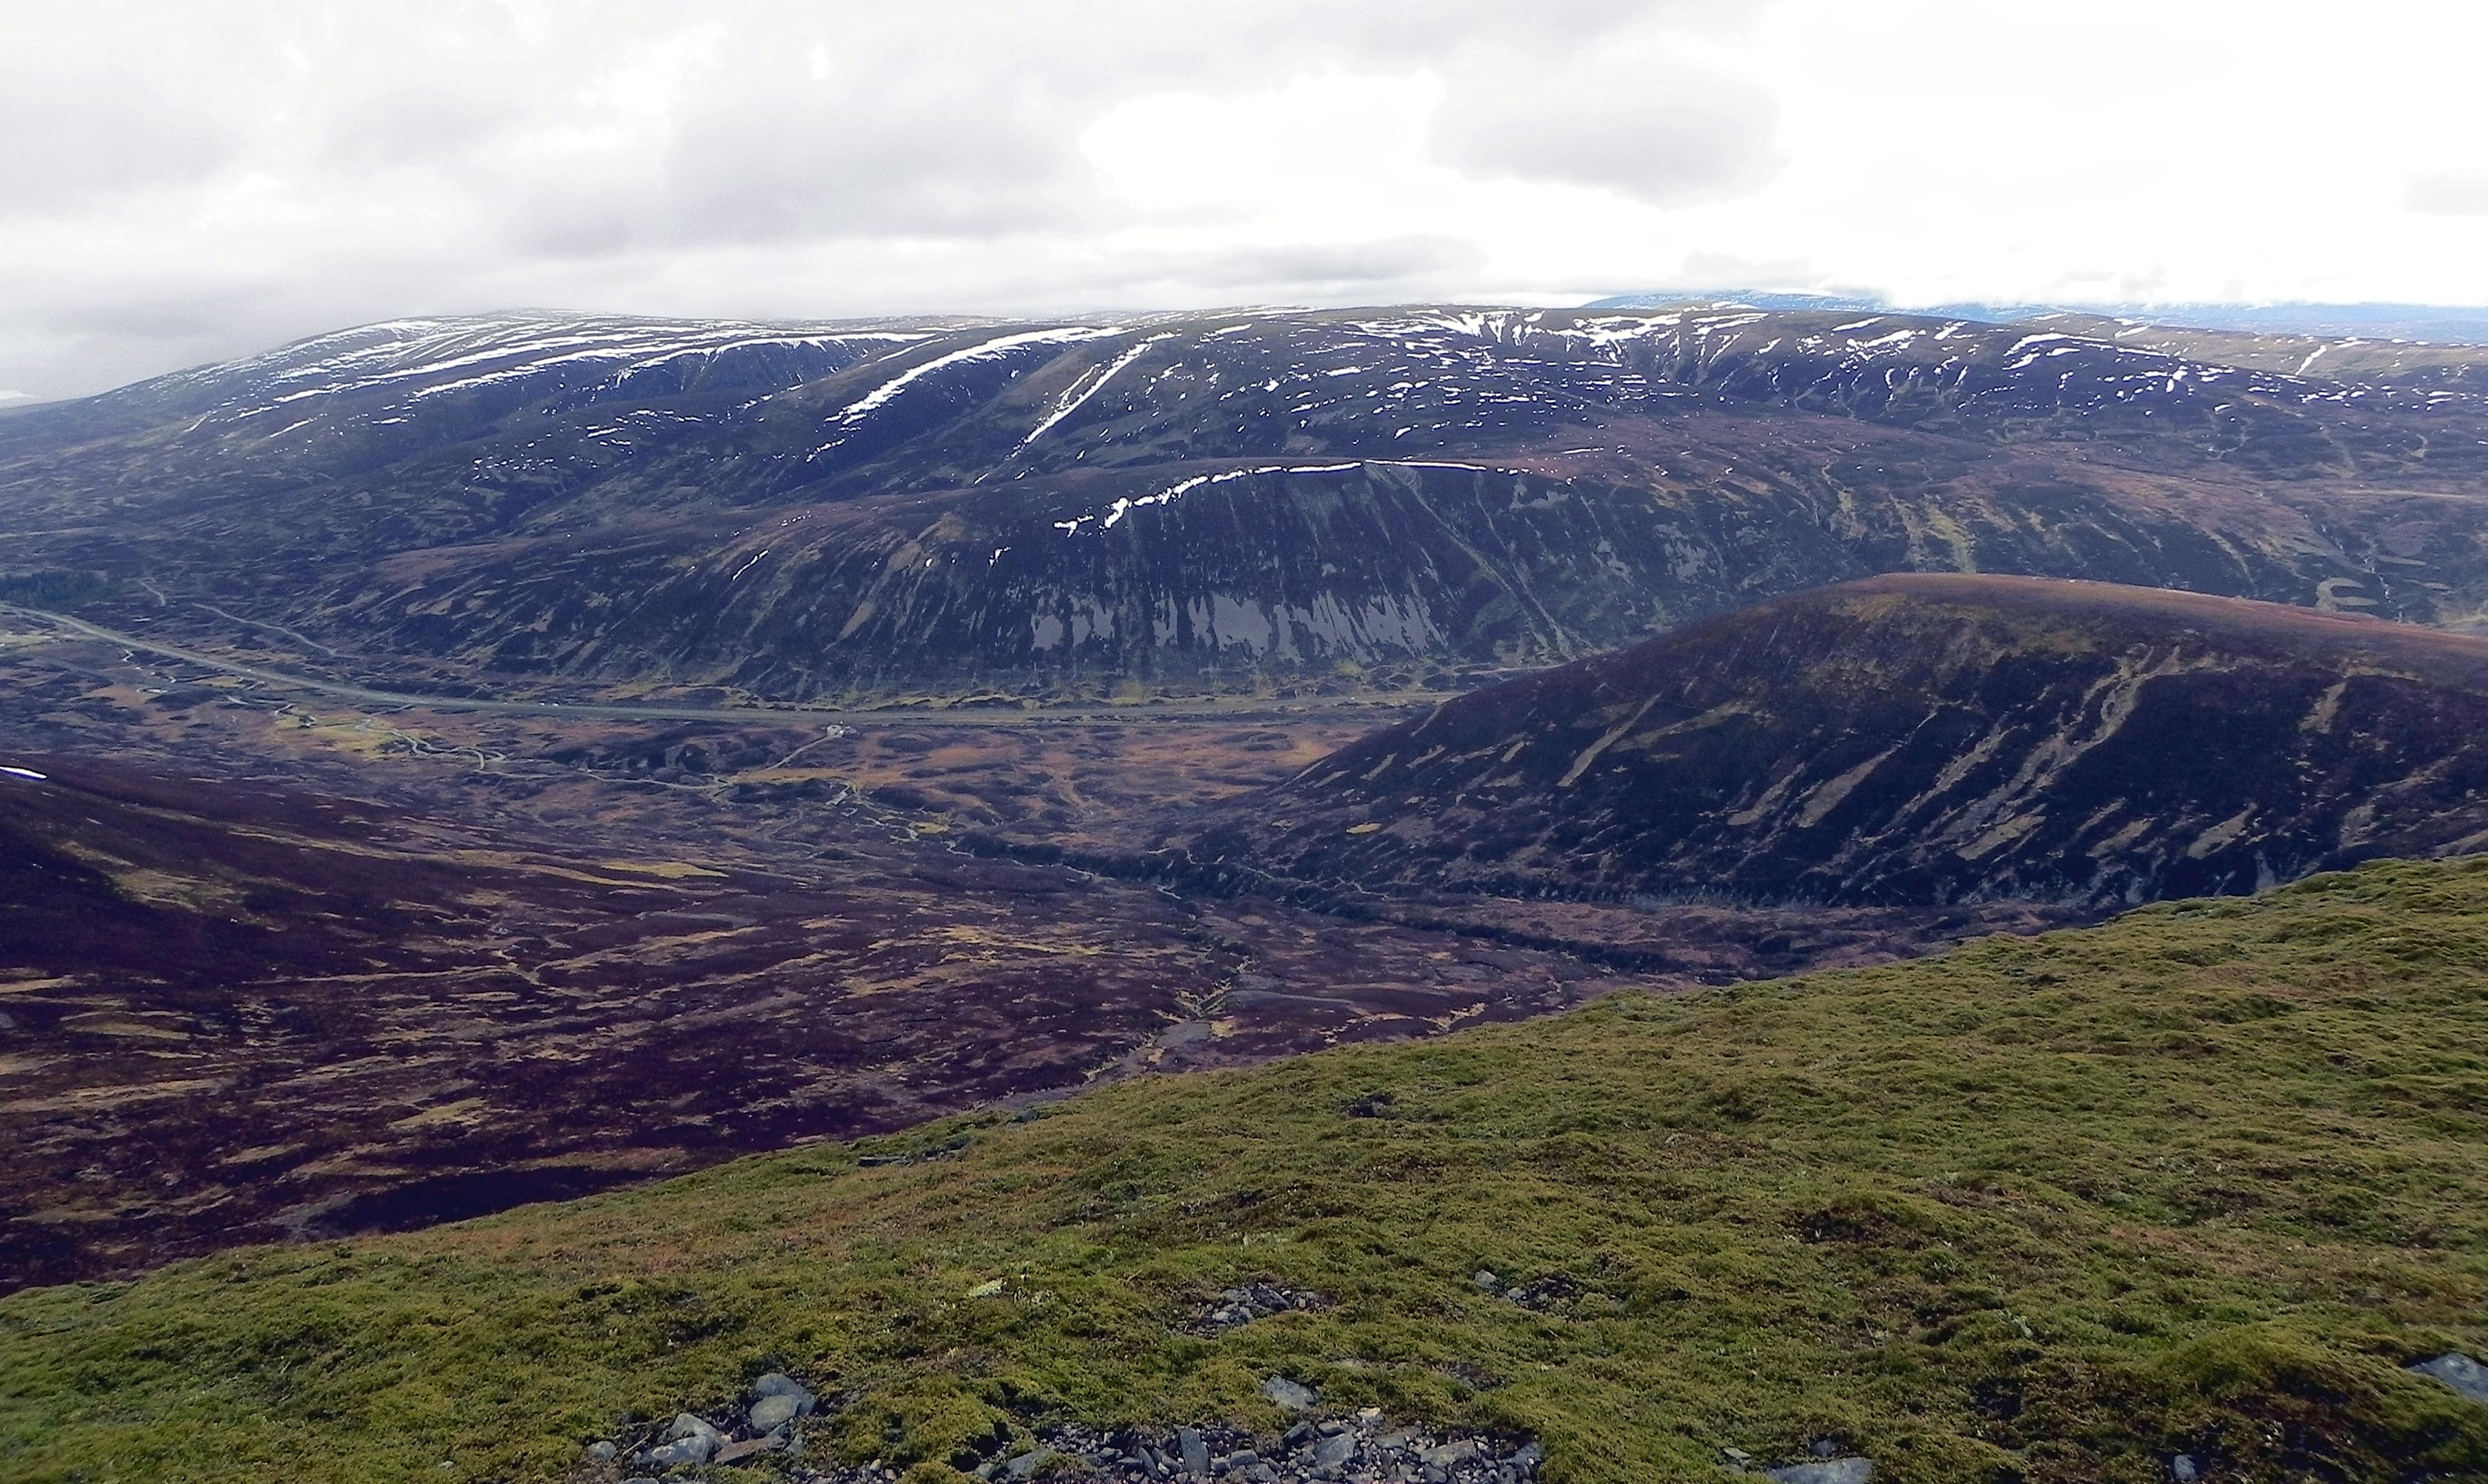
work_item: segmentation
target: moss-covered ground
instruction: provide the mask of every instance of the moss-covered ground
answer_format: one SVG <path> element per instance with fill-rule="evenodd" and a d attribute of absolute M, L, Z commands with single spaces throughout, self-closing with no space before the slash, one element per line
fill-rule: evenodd
<path fill-rule="evenodd" d="M 1110 1085 L 1029 1120 L 960 1119 L 890 1139 L 758 1157 L 662 1185 L 390 1239 L 231 1252 L 122 1284 L 29 1291 L 0 1302 L 0 1475 L 14 1480 L 555 1478 L 626 1418 L 726 1400 L 754 1373 L 785 1367 L 855 1399 L 821 1441 L 930 1476 L 1048 1418 L 1276 1421 L 1255 1384 L 1275 1371 L 1319 1386 L 1326 1403 L 1540 1435 L 1556 1484 L 1717 1477 L 1723 1445 L 1780 1459 L 1827 1435 L 1876 1458 L 1886 1481 L 2162 1479 L 2180 1451 L 2217 1479 L 2488 1478 L 2488 1410 L 2399 1367 L 2446 1350 L 2488 1347 L 2488 863 L 2378 865 L 2261 896 L 2151 908 L 2094 930 L 1975 943 L 1939 959 L 1676 998 L 1625 996 L 1557 1019 L 1226 1074 Z M 1201 1339 L 1182 1330 L 1216 1289 L 1256 1277 L 1336 1296 L 1336 1304 Z M 1474 1285 L 1478 1268 L 1569 1296 L 1539 1313 Z M 940 1149 L 919 1163 L 860 1165 L 859 1155 Z"/>

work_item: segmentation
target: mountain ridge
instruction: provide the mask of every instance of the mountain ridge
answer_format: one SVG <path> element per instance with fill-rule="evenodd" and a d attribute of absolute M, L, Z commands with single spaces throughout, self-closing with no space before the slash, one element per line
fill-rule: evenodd
<path fill-rule="evenodd" d="M 1039 322 L 775 325 L 541 318 L 398 322 L 9 419 L 0 429 L 0 513 L 20 536 L 11 565 L 119 584 L 98 612 L 263 651 L 285 629 L 387 678 L 455 672 L 477 684 L 737 689 L 778 700 L 992 691 L 1022 698 L 1466 685 L 1476 674 L 1582 657 L 1764 596 L 1893 568 L 1981 568 L 2188 586 L 2460 625 L 2488 609 L 2488 509 L 2470 495 L 2488 458 L 2488 400 L 2452 386 L 2296 378 L 2061 331 L 1882 316 L 1416 309 Z"/>
<path fill-rule="evenodd" d="M 1894 574 L 1779 599 L 1622 651 L 1457 697 L 1344 748 L 1179 843 L 1189 859 L 1308 886 L 1605 899 L 1710 893 L 1731 901 L 1885 906 L 2023 900 L 2106 910 L 2163 897 L 2243 892 L 2380 855 L 2465 854 L 2488 844 L 2488 766 L 2471 741 L 2488 721 L 2488 640 L 2230 599 L 2032 578 Z"/>

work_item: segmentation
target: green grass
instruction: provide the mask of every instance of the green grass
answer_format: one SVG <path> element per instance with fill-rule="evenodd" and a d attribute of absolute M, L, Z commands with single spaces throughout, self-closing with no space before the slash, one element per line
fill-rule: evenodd
<path fill-rule="evenodd" d="M 2091 931 L 1976 943 L 1940 959 L 1678 998 L 1624 996 L 1572 1015 L 1424 1043 L 1341 1050 L 1254 1071 L 1109 1086 L 1028 1123 L 955 1119 L 868 1148 L 966 1148 L 919 1164 L 860 1169 L 845 1146 L 759 1157 L 662 1185 L 398 1238 L 240 1252 L 184 1264 L 133 1284 L 33 1291 L 0 1302 L 0 1477 L 40 1480 L 549 1478 L 621 1419 L 725 1400 L 758 1370 L 784 1366 L 859 1398 L 824 1438 L 848 1455 L 916 1463 L 920 1480 L 1046 1418 L 1278 1420 L 1254 1389 L 1272 1371 L 1319 1385 L 1328 1403 L 1539 1434 L 1555 1484 L 1715 1477 L 1723 1444 L 1774 1460 L 1828 1433 L 1876 1457 L 1890 1481 L 2164 1479 L 2167 1454 L 2189 1450 L 2224 1479 L 2488 1477 L 2488 1411 L 2398 1367 L 2447 1349 L 2488 1350 L 2488 864 L 2393 864 L 2246 899 L 2157 907 Z M 1337 1306 L 1199 1340 L 1176 1330 L 1216 1288 L 1258 1276 L 1338 1296 Z M 1562 1274 L 1579 1290 L 1564 1313 L 1531 1314 L 1471 1285 L 1478 1267 L 1525 1281 Z"/>

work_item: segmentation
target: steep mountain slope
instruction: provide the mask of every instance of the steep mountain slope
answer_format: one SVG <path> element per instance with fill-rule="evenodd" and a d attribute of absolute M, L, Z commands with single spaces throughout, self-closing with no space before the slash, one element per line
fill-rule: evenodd
<path fill-rule="evenodd" d="M 2488 639 L 2185 593 L 2031 579 L 1902 574 L 1797 595 L 1697 625 L 1639 647 L 1476 692 L 1347 747 L 1189 842 L 1191 858 L 1234 880 L 1593 897 L 1712 895 L 1731 900 L 1882 904 L 2029 899 L 2101 908 L 2163 897 L 2243 891 L 2368 858 L 2476 851 L 2488 835 Z"/>
<path fill-rule="evenodd" d="M 856 1149 L 820 1144 L 647 1188 L 406 1236 L 226 1254 L 122 1284 L 51 1289 L 0 1299 L 0 1470 L 15 1481 L 620 1481 L 680 1410 L 722 1416 L 765 1371 L 794 1372 L 825 1397 L 799 1459 L 763 1455 L 747 1476 L 961 1484 L 966 1470 L 1128 1484 L 1173 1472 L 1032 1451 L 1075 1421 L 1175 1452 L 1174 1426 L 1232 1420 L 1275 1463 L 1298 1444 L 1262 1383 L 1286 1377 L 1311 1391 L 1309 1422 L 1447 1428 L 1541 1443 L 1549 1484 L 1716 1481 L 1830 1447 L 1873 1462 L 1877 1484 L 2082 1484 L 2194 1477 L 2236 1484 L 2414 1484 L 2488 1476 L 2488 1408 L 2406 1366 L 2453 1351 L 2488 1355 L 2488 1157 L 2480 1048 L 2488 1034 L 2488 862 L 2384 864 L 2240 901 L 2172 905 L 2034 941 L 2001 938 L 1915 964 L 1682 996 L 1619 995 L 1576 1014 L 1397 1048 L 1353 1048 L 1244 1073 L 1135 1081 L 1083 1095 L 1034 1119 L 962 1119 Z M 1221 1292 L 1256 1282 L 1321 1297 L 1313 1307 L 1218 1326 Z"/>
<path fill-rule="evenodd" d="M 97 613 L 290 653 L 328 671 L 736 688 L 778 698 L 996 688 L 1026 694 L 1411 684 L 1592 654 L 1768 595 L 1891 569 L 2006 571 L 2175 586 L 2463 626 L 2488 602 L 2488 400 L 2455 388 L 2308 380 L 2048 329 L 1841 313 L 1415 311 L 1236 314 L 1129 321 L 769 326 L 521 316 L 377 325 L 0 422 L 0 509 L 17 579 L 94 599 Z"/>

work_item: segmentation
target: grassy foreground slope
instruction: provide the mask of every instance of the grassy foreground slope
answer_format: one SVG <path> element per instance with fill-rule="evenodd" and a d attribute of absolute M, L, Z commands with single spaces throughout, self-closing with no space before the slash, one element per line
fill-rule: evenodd
<path fill-rule="evenodd" d="M 393 1239 L 218 1255 L 127 1285 L 31 1290 L 0 1302 L 0 1474 L 14 1480 L 544 1478 L 624 1417 L 727 1400 L 752 1374 L 781 1365 L 855 1401 L 814 1442 L 916 1465 L 925 1480 L 1051 1415 L 1150 1422 L 1220 1416 L 1276 1424 L 1255 1384 L 1277 1371 L 1319 1386 L 1325 1402 L 1538 1434 L 1557 1484 L 1716 1476 L 1725 1445 L 1776 1461 L 1832 1434 L 1899 1481 L 2162 1479 L 2180 1451 L 2219 1478 L 2407 1479 L 2488 1476 L 2488 1410 L 2398 1367 L 2447 1349 L 2488 1346 L 2488 862 L 2376 865 L 2261 896 L 2154 907 L 2094 930 L 1976 943 L 1940 959 L 1677 998 L 1622 997 L 1563 1018 L 1229 1074 L 1112 1085 L 1028 1122 L 957 1120 L 867 1148 L 956 1152 L 867 1169 L 842 1145 L 755 1158 L 665 1184 Z M 1265 1318 L 1213 1340 L 1181 1332 L 1216 1289 L 1257 1277 L 1336 1296 L 1331 1309 Z M 1570 1295 L 1540 1313 L 1474 1286 L 1477 1268 Z"/>

